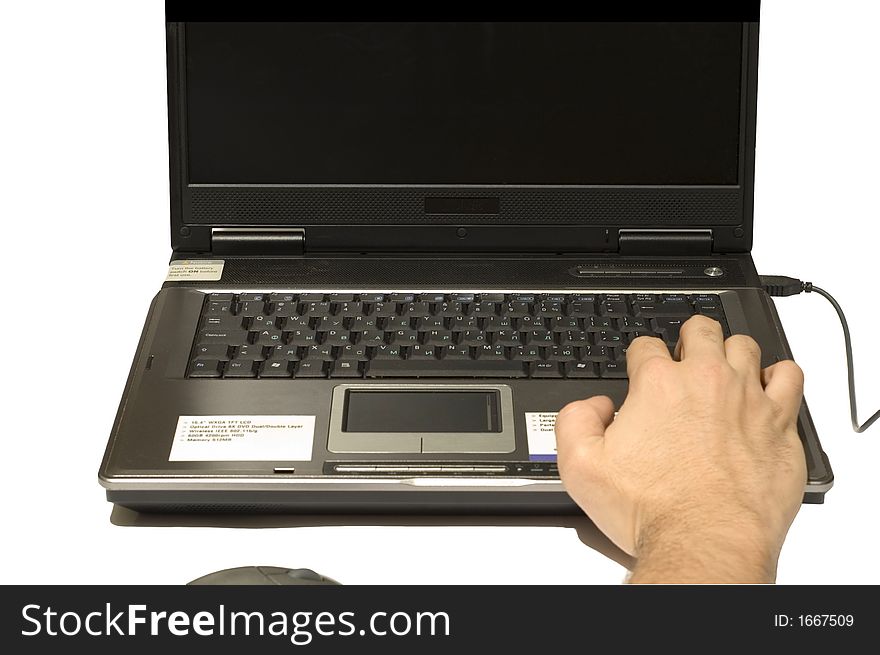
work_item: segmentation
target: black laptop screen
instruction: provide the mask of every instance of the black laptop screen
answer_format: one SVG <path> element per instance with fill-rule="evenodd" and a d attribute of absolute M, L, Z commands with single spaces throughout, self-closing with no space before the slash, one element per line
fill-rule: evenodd
<path fill-rule="evenodd" d="M 191 184 L 694 185 L 737 185 L 743 38 L 742 23 L 216 23 L 187 23 L 185 36 L 188 179 Z"/>

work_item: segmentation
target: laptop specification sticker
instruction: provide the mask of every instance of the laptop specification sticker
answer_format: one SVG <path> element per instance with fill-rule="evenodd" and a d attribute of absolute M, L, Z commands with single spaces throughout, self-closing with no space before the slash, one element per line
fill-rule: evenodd
<path fill-rule="evenodd" d="M 555 430 L 556 412 L 525 412 L 527 435 L 530 461 L 556 461 L 557 457 Z"/>
<path fill-rule="evenodd" d="M 315 424 L 315 415 L 232 415 L 228 416 L 180 416 L 177 425 L 168 461 L 310 461 L 312 456 Z"/>

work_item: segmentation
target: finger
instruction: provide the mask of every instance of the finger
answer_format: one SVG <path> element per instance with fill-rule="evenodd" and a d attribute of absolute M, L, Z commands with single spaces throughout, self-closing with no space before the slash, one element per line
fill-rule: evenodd
<path fill-rule="evenodd" d="M 688 358 L 700 358 L 725 359 L 723 332 L 720 323 L 708 317 L 698 315 L 690 318 L 683 325 L 680 332 L 680 337 L 676 352 L 681 360 Z"/>
<path fill-rule="evenodd" d="M 750 380 L 759 382 L 761 378 L 761 352 L 760 347 L 754 339 L 746 335 L 734 335 L 724 342 L 725 353 L 728 361 L 733 368 Z"/>
<path fill-rule="evenodd" d="M 565 463 L 571 459 L 581 459 L 584 448 L 588 450 L 601 447 L 606 429 L 614 418 L 614 403 L 606 396 L 598 396 L 574 402 L 564 407 L 557 415 L 555 426 L 558 459 L 561 468 L 565 468 Z"/>
<path fill-rule="evenodd" d="M 789 360 L 783 360 L 767 368 L 762 371 L 762 381 L 766 395 L 779 406 L 782 412 L 782 417 L 786 424 L 795 424 L 802 400 L 804 379 L 802 370 L 797 364 Z"/>
<path fill-rule="evenodd" d="M 627 374 L 630 379 L 636 376 L 638 369 L 647 361 L 654 358 L 659 358 L 671 361 L 672 357 L 667 346 L 661 339 L 654 337 L 638 337 L 628 346 L 626 354 Z"/>

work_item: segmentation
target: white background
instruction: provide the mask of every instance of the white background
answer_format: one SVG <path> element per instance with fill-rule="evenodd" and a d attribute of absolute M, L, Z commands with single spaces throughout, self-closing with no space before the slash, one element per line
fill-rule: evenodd
<path fill-rule="evenodd" d="M 616 583 L 624 578 L 624 568 L 580 543 L 572 529 L 545 527 L 318 527 L 266 529 L 114 527 L 96 474 L 150 298 L 161 284 L 169 254 L 164 18 L 162 2 L 33 2 L 4 4 L 0 45 L 0 118 L 2 315 L 2 435 L 3 583 L 179 583 L 221 568 L 250 564 L 311 567 L 344 582 L 451 583 L 463 582 Z M 834 293 L 846 309 L 854 332 L 863 417 L 880 405 L 877 370 L 880 351 L 870 339 L 877 334 L 880 152 L 880 4 L 870 0 L 764 0 L 761 34 L 755 259 L 761 272 L 790 274 L 814 281 Z M 880 426 L 860 437 L 849 430 L 842 340 L 836 317 L 822 298 L 804 295 L 778 302 L 791 344 L 806 373 L 807 398 L 837 479 L 825 505 L 802 508 L 780 558 L 780 583 L 880 583 L 877 516 Z"/>

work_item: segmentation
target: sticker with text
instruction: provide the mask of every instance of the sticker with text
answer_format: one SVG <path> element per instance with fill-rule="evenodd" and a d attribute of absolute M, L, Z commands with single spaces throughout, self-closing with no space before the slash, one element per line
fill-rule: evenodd
<path fill-rule="evenodd" d="M 525 412 L 530 461 L 556 461 L 557 457 L 555 430 L 557 412 Z"/>
<path fill-rule="evenodd" d="M 225 260 L 177 260 L 171 262 L 169 265 L 166 281 L 221 281 Z"/>
<path fill-rule="evenodd" d="M 315 426 L 315 416 L 309 415 L 242 415 L 238 416 L 180 416 L 168 461 L 311 461 Z"/>

